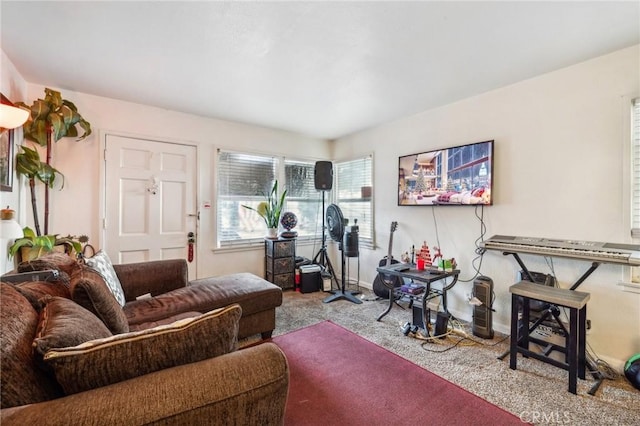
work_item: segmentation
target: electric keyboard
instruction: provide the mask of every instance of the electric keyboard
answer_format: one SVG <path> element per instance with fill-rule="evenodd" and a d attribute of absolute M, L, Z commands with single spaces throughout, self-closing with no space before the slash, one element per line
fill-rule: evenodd
<path fill-rule="evenodd" d="M 494 236 L 480 243 L 481 247 L 490 250 L 495 250 L 512 253 L 525 253 L 546 256 L 554 256 L 606 263 L 616 263 L 636 266 L 640 264 L 640 245 L 599 242 L 552 239 L 498 235 Z"/>

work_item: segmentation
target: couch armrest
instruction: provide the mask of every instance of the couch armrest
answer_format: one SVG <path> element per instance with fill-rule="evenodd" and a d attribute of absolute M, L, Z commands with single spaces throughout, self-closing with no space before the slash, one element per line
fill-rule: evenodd
<path fill-rule="evenodd" d="M 267 342 L 218 357 L 159 371 L 126 381 L 50 401 L 1 410 L 0 422 L 3 426 L 33 424 L 90 424 L 94 425 L 193 424 L 226 425 L 231 424 L 250 424 L 259 418 L 262 425 L 279 425 L 283 423 L 289 380 L 288 364 L 283 353 L 275 344 Z"/>
<path fill-rule="evenodd" d="M 126 301 L 131 301 L 136 299 L 136 297 L 150 293 L 154 296 L 184 287 L 188 284 L 188 266 L 186 260 L 182 259 L 168 259 L 163 260 L 124 264 L 114 264 L 114 269 L 120 281 L 125 294 Z"/>

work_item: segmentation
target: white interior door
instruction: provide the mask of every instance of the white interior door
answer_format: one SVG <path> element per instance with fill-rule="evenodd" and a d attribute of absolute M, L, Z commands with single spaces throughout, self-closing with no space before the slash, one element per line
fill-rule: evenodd
<path fill-rule="evenodd" d="M 189 279 L 196 279 L 197 261 L 195 243 L 191 247 L 191 260 L 189 245 L 189 233 L 197 234 L 196 167 L 196 146 L 186 145 L 107 134 L 105 141 L 105 201 L 104 248 L 115 263 L 128 263 L 163 259 L 184 258 L 189 261 Z"/>

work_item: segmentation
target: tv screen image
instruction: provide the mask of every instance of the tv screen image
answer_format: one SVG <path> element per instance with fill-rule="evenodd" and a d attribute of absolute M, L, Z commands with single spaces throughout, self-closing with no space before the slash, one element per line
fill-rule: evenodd
<path fill-rule="evenodd" d="M 493 152 L 494 140 L 486 141 L 424 152 L 399 157 L 398 194 L 398 205 L 489 205 L 493 204 L 491 193 L 492 186 L 493 160 Z"/>

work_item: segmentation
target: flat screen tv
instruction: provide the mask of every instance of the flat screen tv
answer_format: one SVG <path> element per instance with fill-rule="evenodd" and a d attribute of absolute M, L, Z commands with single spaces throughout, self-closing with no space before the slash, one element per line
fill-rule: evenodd
<path fill-rule="evenodd" d="M 493 205 L 492 195 L 493 153 L 494 140 L 481 142 L 418 153 L 399 157 L 398 194 L 398 205 L 402 206 L 465 205 Z"/>

